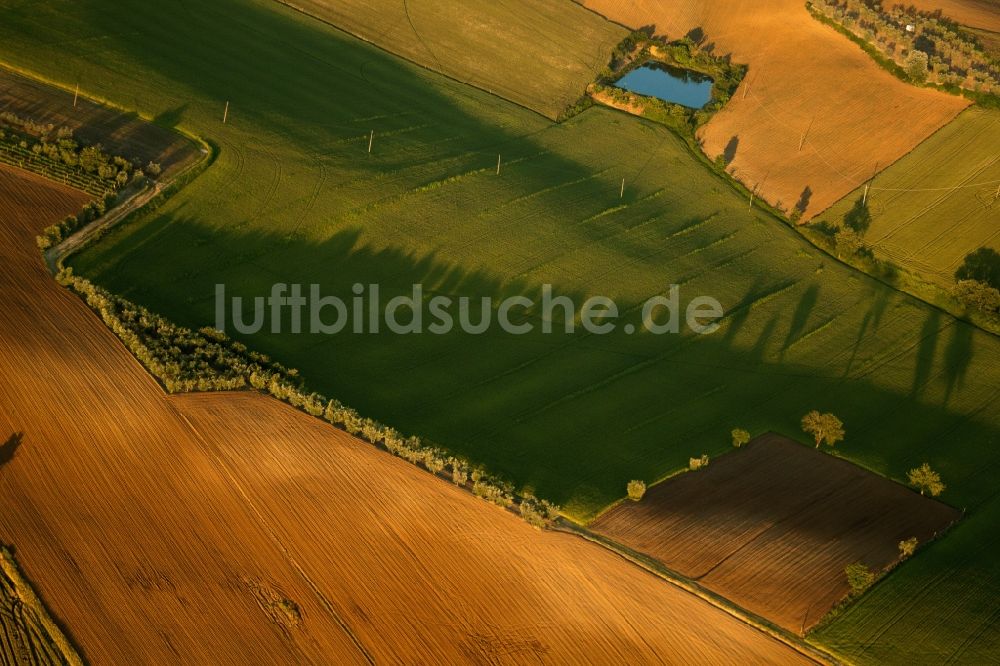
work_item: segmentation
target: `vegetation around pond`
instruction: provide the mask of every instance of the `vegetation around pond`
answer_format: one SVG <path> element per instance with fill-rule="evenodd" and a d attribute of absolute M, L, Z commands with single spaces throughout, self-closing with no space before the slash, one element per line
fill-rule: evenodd
<path fill-rule="evenodd" d="M 613 51 L 611 61 L 588 90 L 593 98 L 616 108 L 626 110 L 666 125 L 689 137 L 729 101 L 747 72 L 746 65 L 733 63 L 728 56 L 719 57 L 703 49 L 690 37 L 672 41 L 653 35 L 651 30 L 631 32 Z M 616 85 L 619 80 L 631 71 L 648 63 L 659 63 L 705 75 L 713 81 L 710 101 L 698 110 L 625 90 Z"/>

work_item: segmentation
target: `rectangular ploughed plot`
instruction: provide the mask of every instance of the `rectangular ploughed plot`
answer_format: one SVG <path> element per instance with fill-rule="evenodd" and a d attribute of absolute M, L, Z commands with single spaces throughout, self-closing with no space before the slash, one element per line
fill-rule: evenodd
<path fill-rule="evenodd" d="M 756 438 L 745 447 L 712 461 L 705 470 L 680 475 L 651 488 L 640 502 L 625 502 L 599 517 L 591 526 L 594 531 L 649 556 L 749 610 L 795 632 L 804 633 L 849 591 L 844 568 L 859 561 L 879 572 L 898 560 L 898 542 L 915 536 L 923 544 L 960 518 L 962 512 L 832 455 L 821 452 L 771 432 Z"/>

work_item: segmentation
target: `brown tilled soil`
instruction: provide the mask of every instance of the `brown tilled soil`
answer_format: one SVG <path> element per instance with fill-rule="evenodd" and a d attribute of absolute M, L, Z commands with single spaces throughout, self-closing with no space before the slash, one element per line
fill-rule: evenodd
<path fill-rule="evenodd" d="M 67 92 L 13 72 L 0 66 L 0 112 L 9 111 L 40 124 L 52 124 L 58 127 L 70 127 L 80 142 L 86 145 L 100 143 L 108 153 L 139 161 L 143 165 L 151 161 L 159 162 L 166 178 L 198 159 L 198 149 L 196 145 L 170 129 L 144 121 L 134 114 L 126 114 L 118 110 L 95 103 L 80 96 L 74 108 L 74 92 Z"/>
<path fill-rule="evenodd" d="M 573 663 L 800 663 L 808 659 L 701 600 L 637 568 L 600 547 L 562 533 L 543 532 L 449 484 L 272 399 L 252 393 L 168 397 L 80 300 L 58 287 L 44 269 L 32 240 L 39 229 L 80 206 L 82 195 L 22 173 L 0 167 L 0 438 L 23 432 L 17 451 L 0 468 L 0 540 L 14 545 L 24 572 L 92 664 L 182 663 L 495 663 L 530 662 Z"/>
<path fill-rule="evenodd" d="M 734 136 L 739 140 L 731 167 L 740 181 L 762 193 L 765 199 L 790 211 L 801 201 L 805 209 L 804 220 L 816 215 L 869 179 L 878 165 L 881 170 L 906 153 L 969 105 L 965 99 L 902 83 L 880 67 L 853 42 L 809 16 L 802 0 L 584 0 L 583 4 L 613 20 L 632 27 L 654 24 L 657 32 L 675 40 L 698 28 L 704 34 L 706 47 L 718 55 L 731 54 L 735 61 L 750 65 L 749 73 L 732 100 L 700 132 L 706 154 L 713 158 L 721 154 Z"/>
<path fill-rule="evenodd" d="M 803 634 L 849 591 L 844 571 L 847 565 L 859 561 L 879 571 L 898 560 L 898 542 L 915 536 L 922 544 L 961 517 L 959 511 L 838 458 L 776 434 L 768 434 L 755 439 L 743 449 L 713 460 L 705 470 L 683 474 L 651 488 L 641 502 L 626 502 L 605 513 L 592 524 L 590 529 L 660 561 L 721 595 L 787 629 Z"/>

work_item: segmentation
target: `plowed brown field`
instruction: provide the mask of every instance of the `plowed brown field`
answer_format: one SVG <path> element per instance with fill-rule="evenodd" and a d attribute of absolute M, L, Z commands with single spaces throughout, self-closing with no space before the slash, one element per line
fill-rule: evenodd
<path fill-rule="evenodd" d="M 654 24 L 657 32 L 676 39 L 699 27 L 716 54 L 731 54 L 736 61 L 749 64 L 749 73 L 732 100 L 700 132 L 706 154 L 715 158 L 735 136 L 739 141 L 731 167 L 740 181 L 752 188 L 757 187 L 767 201 L 791 211 L 800 200 L 805 206 L 804 219 L 814 216 L 863 183 L 877 167 L 885 168 L 955 116 L 968 103 L 965 99 L 902 83 L 874 63 L 855 43 L 809 16 L 802 0 L 584 0 L 585 5 L 612 19 L 633 27 Z"/>
<path fill-rule="evenodd" d="M 744 449 L 714 460 L 706 470 L 682 475 L 651 488 L 641 503 L 626 502 L 604 514 L 590 526 L 593 530 L 652 557 L 710 589 L 789 630 L 804 633 L 849 591 L 843 568 L 858 560 L 879 571 L 898 559 L 898 542 L 914 536 L 922 543 L 961 517 L 958 511 L 854 465 L 772 433 L 756 438 Z"/>
<path fill-rule="evenodd" d="M 32 241 L 38 229 L 78 207 L 82 196 L 23 173 L 0 168 L 0 417 L 0 433 L 25 433 L 13 457 L 0 470 L 0 540 L 14 544 L 25 574 L 92 663 L 448 663 L 564 662 L 801 663 L 807 658 L 701 600 L 646 573 L 605 550 L 570 535 L 535 530 L 517 518 L 407 464 L 278 402 L 253 394 L 168 397 L 80 301 L 57 286 L 43 268 Z"/>

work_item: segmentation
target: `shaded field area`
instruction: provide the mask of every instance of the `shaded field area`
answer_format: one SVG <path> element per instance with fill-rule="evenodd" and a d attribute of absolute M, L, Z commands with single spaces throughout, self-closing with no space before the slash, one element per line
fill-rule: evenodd
<path fill-rule="evenodd" d="M 58 287 L 42 266 L 32 239 L 39 229 L 79 204 L 77 194 L 32 176 L 0 167 L 0 287 L 7 316 L 0 318 L 0 431 L 23 433 L 0 469 L 0 539 L 15 544 L 24 570 L 91 663 L 384 663 L 405 655 L 428 662 L 603 661 L 649 662 L 670 654 L 689 662 L 732 662 L 746 657 L 759 662 L 811 663 L 800 654 L 695 597 L 576 537 L 535 530 L 518 518 L 300 412 L 257 394 L 168 397 L 81 301 Z"/>
<path fill-rule="evenodd" d="M 652 487 L 641 502 L 626 502 L 601 515 L 589 528 L 659 561 L 721 595 L 795 633 L 804 634 L 850 591 L 844 571 L 846 566 L 859 561 L 879 572 L 898 562 L 898 542 L 914 537 L 924 544 L 960 518 L 960 512 L 852 464 L 772 433 L 756 438 L 744 448 L 713 460 L 706 470 L 681 475 Z"/>
<path fill-rule="evenodd" d="M 982 247 L 1000 248 L 1000 111 L 975 107 L 965 111 L 906 156 L 881 173 L 873 182 L 868 197 L 871 225 L 864 238 L 880 258 L 885 258 L 946 289 L 954 284 L 955 274 L 966 255 Z M 860 187 L 819 216 L 819 220 L 840 225 L 864 192 Z"/>
<path fill-rule="evenodd" d="M 500 96 L 554 118 L 583 95 L 586 87 L 609 62 L 611 51 L 627 34 L 626 30 L 568 0 L 553 2 L 532 2 L 528 0 L 345 0 L 279 0 L 414 62 Z"/>
<path fill-rule="evenodd" d="M 716 0 L 680 0 L 676 2 L 604 0 L 586 0 L 585 5 L 616 21 L 633 27 L 655 24 L 658 33 L 677 39 L 691 32 L 716 54 L 731 54 L 735 61 L 749 64 L 749 73 L 732 100 L 699 133 L 705 153 L 714 158 L 730 150 L 729 171 L 750 189 L 756 188 L 767 201 L 790 213 L 800 209 L 804 220 L 816 215 L 870 178 L 875 169 L 903 156 L 969 104 L 964 99 L 902 83 L 871 60 L 866 53 L 837 32 L 810 17 L 802 0 L 743 0 L 723 2 Z"/>
<path fill-rule="evenodd" d="M 575 519 L 588 520 L 624 494 L 628 479 L 652 481 L 687 465 L 689 456 L 729 450 L 729 429 L 796 431 L 802 414 L 811 409 L 832 410 L 848 425 L 842 455 L 897 480 L 926 460 L 948 484 L 947 502 L 969 510 L 961 525 L 877 586 L 908 602 L 894 611 L 864 600 L 852 609 L 852 627 L 874 627 L 862 647 L 850 646 L 850 627 L 837 641 L 852 653 L 917 656 L 931 645 L 935 654 L 983 654 L 996 643 L 990 623 L 1000 595 L 981 596 L 1000 581 L 1000 562 L 978 543 L 993 543 L 999 522 L 995 481 L 1000 465 L 1000 343 L 994 338 L 825 258 L 795 233 L 756 210 L 696 162 L 683 143 L 663 128 L 607 109 L 591 109 L 558 126 L 498 98 L 427 72 L 271 2 L 224 0 L 193 12 L 147 3 L 113 5 L 95 0 L 67 5 L 43 2 L 0 10 L 0 56 L 57 78 L 56 56 L 71 59 L 95 94 L 135 106 L 150 117 L 181 107 L 179 125 L 218 143 L 221 154 L 211 167 L 153 214 L 110 235 L 72 263 L 80 273 L 184 325 L 200 327 L 214 322 L 214 284 L 227 283 L 231 296 L 266 296 L 274 282 L 320 283 L 324 294 L 349 297 L 353 283 L 380 283 L 383 303 L 422 282 L 428 295 L 537 297 L 547 282 L 561 295 L 614 297 L 627 323 L 637 323 L 642 302 L 678 283 L 685 303 L 698 294 L 716 297 L 727 313 L 712 336 L 595 335 L 294 335 L 263 332 L 240 340 L 303 372 L 308 386 L 508 477 L 518 488 L 560 503 Z M 947 624 L 926 621 L 959 598 L 978 609 Z M 220 120 L 226 99 L 232 101 L 227 125 Z M 50 41 L 53 32 L 87 39 Z M 537 324 L 541 314 L 531 309 L 523 318 Z"/>

